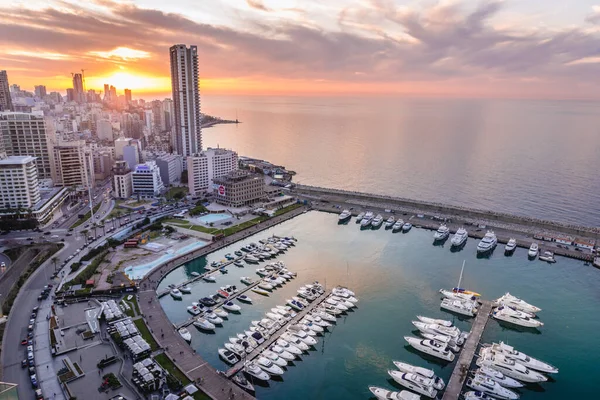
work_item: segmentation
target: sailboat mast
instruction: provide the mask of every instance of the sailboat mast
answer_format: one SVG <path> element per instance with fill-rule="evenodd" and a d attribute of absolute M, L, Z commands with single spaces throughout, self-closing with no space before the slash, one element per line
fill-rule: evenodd
<path fill-rule="evenodd" d="M 460 285 L 462 280 L 463 273 L 466 260 L 463 260 L 463 264 L 461 270 L 457 287 L 457 289 L 460 289 Z"/>

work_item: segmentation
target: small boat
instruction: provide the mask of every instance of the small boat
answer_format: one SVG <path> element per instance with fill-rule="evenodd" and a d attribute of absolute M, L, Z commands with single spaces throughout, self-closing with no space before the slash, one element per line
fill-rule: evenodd
<path fill-rule="evenodd" d="M 342 223 L 347 221 L 351 218 L 352 214 L 349 210 L 345 209 L 339 215 L 338 219 L 338 223 Z"/>
<path fill-rule="evenodd" d="M 288 352 L 294 355 L 300 355 L 303 353 L 302 349 L 301 349 L 294 345 L 283 339 L 279 339 L 276 341 L 276 345 L 281 347 L 283 350 Z"/>
<path fill-rule="evenodd" d="M 461 331 L 456 327 L 448 327 L 436 324 L 431 324 L 425 323 L 421 321 L 412 321 L 412 323 L 416 328 L 422 332 L 426 333 L 430 333 L 436 335 L 443 335 L 448 336 L 455 339 L 459 338 Z"/>
<path fill-rule="evenodd" d="M 414 393 L 404 390 L 397 392 L 393 392 L 389 390 L 382 388 L 374 386 L 370 386 L 369 389 L 374 396 L 379 400 L 419 400 L 420 396 Z"/>
<path fill-rule="evenodd" d="M 477 313 L 478 309 L 475 302 L 469 301 L 454 300 L 445 298 L 440 305 L 441 308 L 446 310 L 470 317 L 474 317 Z"/>
<path fill-rule="evenodd" d="M 260 288 L 256 288 L 256 287 L 251 289 L 252 291 L 258 294 L 266 296 L 270 296 L 268 295 L 271 293 L 266 290 Z"/>
<path fill-rule="evenodd" d="M 178 332 L 184 340 L 188 342 L 188 343 L 191 342 L 192 339 L 191 334 L 188 329 L 184 328 L 179 329 Z"/>
<path fill-rule="evenodd" d="M 229 298 L 231 294 L 221 288 L 218 291 L 217 289 L 217 294 L 221 297 L 225 299 Z"/>
<path fill-rule="evenodd" d="M 472 389 L 488 394 L 495 398 L 507 400 L 517 400 L 520 396 L 516 393 L 508 389 L 503 387 L 497 382 L 482 375 L 476 375 L 472 378 L 467 379 L 467 386 Z"/>
<path fill-rule="evenodd" d="M 200 275 L 201 274 L 195 271 L 194 271 L 189 274 L 194 277 L 199 277 Z"/>
<path fill-rule="evenodd" d="M 528 251 L 528 257 L 531 259 L 533 259 L 537 257 L 539 252 L 539 247 L 537 243 L 533 242 L 530 247 Z"/>
<path fill-rule="evenodd" d="M 461 291 L 453 290 L 440 289 L 439 292 L 442 296 L 443 297 L 451 300 L 470 301 L 474 302 L 477 300 L 475 296 Z"/>
<path fill-rule="evenodd" d="M 500 371 L 496 369 L 484 366 L 482 366 L 475 372 L 478 374 L 483 375 L 497 382 L 501 385 L 508 388 L 519 388 L 524 386 L 522 383 L 515 379 L 509 377 L 505 375 Z"/>
<path fill-rule="evenodd" d="M 489 396 L 482 392 L 478 391 L 469 391 L 462 396 L 464 396 L 464 400 L 497 400 L 493 397 Z"/>
<path fill-rule="evenodd" d="M 202 279 L 207 282 L 216 282 L 216 278 L 214 276 L 210 275 L 207 275 L 202 278 Z"/>
<path fill-rule="evenodd" d="M 288 299 L 287 301 L 286 299 L 286 304 L 287 304 L 297 311 L 301 311 L 304 309 L 304 305 L 292 299 Z"/>
<path fill-rule="evenodd" d="M 356 218 L 356 223 L 360 223 L 364 217 L 365 216 L 365 212 L 360 212 Z"/>
<path fill-rule="evenodd" d="M 479 367 L 486 366 L 500 371 L 505 375 L 523 382 L 529 383 L 544 382 L 548 380 L 546 376 L 537 371 L 527 367 L 521 363 L 511 359 L 507 358 L 505 354 L 496 352 L 495 353 L 491 347 L 483 347 L 480 351 L 480 357 L 476 359 L 476 363 Z"/>
<path fill-rule="evenodd" d="M 242 257 L 243 255 L 242 251 L 238 250 L 234 252 L 235 255 L 239 257 Z"/>
<path fill-rule="evenodd" d="M 250 393 L 254 393 L 255 391 L 254 386 L 241 374 L 237 374 L 231 379 L 234 383 L 244 390 Z"/>
<path fill-rule="evenodd" d="M 199 317 L 193 323 L 193 325 L 202 330 L 209 331 L 214 331 L 215 327 L 215 325 L 211 323 L 207 320 L 203 318 Z"/>
<path fill-rule="evenodd" d="M 543 253 L 539 255 L 539 260 L 544 261 L 550 263 L 556 263 L 556 261 L 552 252 L 548 251 L 544 251 Z"/>
<path fill-rule="evenodd" d="M 252 303 L 252 299 L 249 297 L 243 294 L 237 297 L 237 301 L 238 300 L 242 302 L 251 304 Z"/>
<path fill-rule="evenodd" d="M 260 261 L 259 258 L 258 258 L 251 254 L 247 254 L 244 259 L 246 262 L 251 263 L 258 263 Z"/>
<path fill-rule="evenodd" d="M 517 325 L 525 327 L 536 328 L 540 327 L 544 325 L 541 321 L 529 317 L 523 314 L 517 310 L 514 310 L 509 307 L 500 306 L 492 311 L 492 317 L 498 320 L 500 320 Z"/>
<path fill-rule="evenodd" d="M 247 285 L 251 285 L 256 282 L 252 279 L 253 278 L 243 276 L 245 277 L 241 277 L 240 281 L 245 284 Z"/>
<path fill-rule="evenodd" d="M 392 378 L 395 381 L 399 384 L 415 392 L 430 398 L 436 398 L 437 394 L 437 390 L 427 383 L 429 380 L 425 378 L 419 376 L 415 374 L 392 370 L 388 370 L 388 373 Z"/>
<path fill-rule="evenodd" d="M 223 319 L 215 314 L 212 310 L 210 310 L 210 309 L 206 311 L 203 317 L 211 323 L 215 325 L 222 325 L 223 321 Z"/>
<path fill-rule="evenodd" d="M 271 376 L 279 376 L 283 374 L 284 373 L 283 369 L 272 361 L 265 357 L 260 356 L 256 361 L 257 365 Z"/>
<path fill-rule="evenodd" d="M 200 303 L 208 307 L 212 307 L 212 306 L 216 305 L 216 301 L 213 298 L 209 297 L 204 297 L 199 300 Z"/>
<path fill-rule="evenodd" d="M 464 244 L 465 244 L 468 238 L 468 234 L 467 230 L 463 227 L 460 227 L 456 232 L 451 239 L 451 246 L 457 248 L 455 247 L 460 247 Z"/>
<path fill-rule="evenodd" d="M 450 362 L 454 360 L 455 356 L 452 352 L 447 349 L 447 347 L 439 343 L 439 342 L 427 339 L 422 339 L 408 336 L 404 336 L 405 340 L 414 348 L 422 352 L 430 355 Z"/>
<path fill-rule="evenodd" d="M 265 350 L 260 354 L 266 358 L 270 360 L 276 365 L 282 367 L 283 367 L 287 366 L 288 362 L 284 359 L 280 357 L 279 356 L 278 354 L 270 350 Z"/>
<path fill-rule="evenodd" d="M 276 354 L 281 358 L 289 362 L 294 361 L 296 357 L 297 356 L 293 354 L 286 350 L 282 347 L 278 345 L 271 345 L 270 350 Z"/>
<path fill-rule="evenodd" d="M 520 352 L 513 347 L 508 345 L 502 342 L 492 344 L 491 348 L 494 352 L 503 354 L 507 359 L 511 359 L 517 362 L 522 364 L 526 367 L 534 370 L 546 373 L 554 374 L 559 372 L 558 368 L 550 364 L 537 359 Z"/>
<path fill-rule="evenodd" d="M 237 355 L 236 355 L 232 352 L 229 350 L 221 348 L 219 348 L 218 351 L 219 356 L 228 364 L 233 365 L 237 363 L 240 360 Z"/>
<path fill-rule="evenodd" d="M 489 253 L 494 250 L 497 244 L 497 238 L 494 232 L 490 230 L 488 230 L 482 239 L 477 246 L 477 254 L 485 254 Z"/>
<path fill-rule="evenodd" d="M 182 299 L 182 295 L 181 291 L 176 288 L 174 288 L 170 290 L 170 294 L 173 298 L 173 299 L 177 300 L 181 300 Z"/>
<path fill-rule="evenodd" d="M 433 370 L 415 366 L 405 363 L 397 361 L 393 361 L 394 365 L 402 372 L 415 374 L 420 376 L 431 381 L 431 385 L 438 390 L 443 390 L 445 386 L 444 381 L 439 377 L 435 375 Z"/>
<path fill-rule="evenodd" d="M 373 218 L 371 222 L 371 226 L 374 228 L 378 228 L 382 225 L 383 221 L 383 216 L 380 214 L 379 214 L 374 218 Z"/>
<path fill-rule="evenodd" d="M 422 322 L 429 324 L 436 324 L 447 327 L 452 327 L 452 322 L 447 320 L 439 319 L 435 319 L 427 317 L 417 315 L 417 318 Z"/>
<path fill-rule="evenodd" d="M 230 312 L 239 312 L 241 309 L 242 308 L 238 305 L 230 301 L 226 301 L 228 302 L 223 303 L 222 307 L 226 310 Z"/>
<path fill-rule="evenodd" d="M 465 341 L 460 339 L 455 339 L 445 335 L 425 333 L 421 331 L 419 331 L 420 336 L 424 338 L 436 341 L 443 345 L 447 346 L 449 349 L 455 353 L 457 353 L 461 350 L 456 340 L 461 340 L 461 345 Z"/>
<path fill-rule="evenodd" d="M 541 308 L 537 307 L 526 302 L 514 296 L 507 292 L 506 294 L 499 298 L 494 301 L 494 305 L 499 305 L 504 304 L 517 309 L 518 310 L 526 312 L 533 314 L 540 312 Z"/>
<path fill-rule="evenodd" d="M 308 351 L 309 349 L 309 345 L 302 341 L 297 337 L 296 337 L 289 332 L 286 332 L 282 334 L 280 338 L 292 345 L 303 351 Z M 278 344 L 280 344 L 278 339 Z"/>
<path fill-rule="evenodd" d="M 395 223 L 395 218 L 394 216 L 390 216 L 386 221 L 385 224 L 385 228 L 387 229 L 392 228 Z"/>
<path fill-rule="evenodd" d="M 234 261 L 233 264 L 238 267 L 243 268 L 244 266 L 244 264 L 240 261 Z"/>
<path fill-rule="evenodd" d="M 406 222 L 402 227 L 402 232 L 406 232 L 405 233 L 410 231 L 412 227 L 412 224 L 408 222 Z"/>
<path fill-rule="evenodd" d="M 217 308 L 213 310 L 214 314 L 215 314 L 219 317 L 223 318 L 227 318 L 228 317 L 228 313 L 221 308 Z"/>
<path fill-rule="evenodd" d="M 256 270 L 256 274 L 263 277 L 269 275 L 270 272 L 263 268 L 260 268 Z"/>
<path fill-rule="evenodd" d="M 515 250 L 517 246 L 517 242 L 515 238 L 510 238 L 506 244 L 505 247 L 505 254 L 512 254 Z"/>
<path fill-rule="evenodd" d="M 398 219 L 393 225 L 392 228 L 392 232 L 397 232 L 401 230 L 404 224 L 404 222 L 402 219 Z"/>
<path fill-rule="evenodd" d="M 361 229 L 362 228 L 366 228 L 370 226 L 374 215 L 371 211 L 367 211 L 364 215 L 360 222 Z"/>
<path fill-rule="evenodd" d="M 269 374 L 260 368 L 257 364 L 253 362 L 249 362 L 244 365 L 244 367 L 243 371 L 250 376 L 261 381 L 268 381 L 270 378 Z"/>
<path fill-rule="evenodd" d="M 225 349 L 226 349 L 232 352 L 241 358 L 245 357 L 248 347 L 249 349 L 248 343 L 243 341 L 244 340 L 236 339 L 233 342 L 231 339 L 233 339 L 234 338 L 230 338 L 230 343 L 225 343 L 224 345 Z M 249 352 L 253 351 L 251 348 Z"/>
<path fill-rule="evenodd" d="M 449 237 L 450 231 L 449 229 L 445 224 L 441 224 L 437 231 L 433 234 L 434 241 L 440 241 L 445 240 Z"/>

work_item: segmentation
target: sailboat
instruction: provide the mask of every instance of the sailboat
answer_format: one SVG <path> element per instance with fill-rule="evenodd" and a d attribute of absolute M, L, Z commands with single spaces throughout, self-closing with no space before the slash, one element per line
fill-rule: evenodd
<path fill-rule="evenodd" d="M 469 316 L 474 316 L 477 312 L 477 298 L 480 294 L 462 289 L 460 287 L 464 270 L 465 262 L 464 260 L 463 263 L 460 274 L 458 284 L 452 291 L 441 289 L 440 292 L 445 298 L 441 304 L 441 308 L 450 311 Z"/>
<path fill-rule="evenodd" d="M 461 282 L 465 264 L 466 260 L 464 260 L 462 266 L 458 284 L 452 291 L 455 293 L 460 293 L 465 294 L 469 296 L 481 297 L 481 294 L 468 290 L 465 289 L 460 287 Z"/>

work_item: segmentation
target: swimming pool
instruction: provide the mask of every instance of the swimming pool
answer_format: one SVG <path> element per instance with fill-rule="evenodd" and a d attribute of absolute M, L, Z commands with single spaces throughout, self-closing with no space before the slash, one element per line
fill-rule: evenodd
<path fill-rule="evenodd" d="M 203 224 L 207 225 L 211 223 L 215 223 L 221 221 L 227 220 L 231 218 L 231 215 L 224 213 L 218 213 L 214 214 L 212 213 L 197 218 L 197 222 L 198 221 Z"/>

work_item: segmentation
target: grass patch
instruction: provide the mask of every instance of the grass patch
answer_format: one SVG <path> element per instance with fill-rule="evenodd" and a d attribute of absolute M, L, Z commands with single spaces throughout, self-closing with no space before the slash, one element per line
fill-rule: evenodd
<path fill-rule="evenodd" d="M 165 370 L 174 377 L 181 382 L 184 386 L 189 384 L 191 382 L 167 356 L 163 353 L 158 355 L 154 357 L 155 361 Z"/>
<path fill-rule="evenodd" d="M 186 196 L 188 192 L 188 187 L 182 186 L 180 187 L 172 187 L 166 192 L 165 197 L 168 199 L 172 199 L 176 197 L 180 199 Z"/>
<path fill-rule="evenodd" d="M 91 212 L 89 210 L 84 216 L 84 217 L 80 219 L 71 226 L 70 228 L 75 228 L 79 226 L 88 221 L 88 220 L 91 216 Z M 102 204 L 103 203 L 100 203 L 94 207 L 93 209 L 94 215 L 99 210 Z"/>
<path fill-rule="evenodd" d="M 278 216 L 293 210 L 298 208 L 302 206 L 302 204 L 296 203 L 278 210 L 275 212 L 275 216 Z"/>
<path fill-rule="evenodd" d="M 190 225 L 189 229 L 209 234 L 212 234 L 218 232 L 219 230 L 215 228 L 209 228 L 198 225 Z"/>
<path fill-rule="evenodd" d="M 137 297 L 134 295 L 132 295 L 132 299 L 130 300 L 125 300 L 127 301 L 131 304 L 132 308 L 135 312 L 138 315 L 142 314 L 140 312 L 139 306 L 137 301 Z"/>
<path fill-rule="evenodd" d="M 142 337 L 150 346 L 152 351 L 156 351 L 159 347 L 158 345 L 152 336 L 148 328 L 142 319 L 136 319 L 138 320 L 134 320 L 134 323 L 138 329 Z"/>

